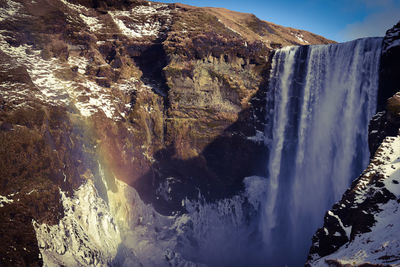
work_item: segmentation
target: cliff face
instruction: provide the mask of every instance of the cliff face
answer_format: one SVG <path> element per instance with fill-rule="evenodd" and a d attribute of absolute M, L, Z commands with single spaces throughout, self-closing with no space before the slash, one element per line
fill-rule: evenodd
<path fill-rule="evenodd" d="M 378 107 L 378 111 L 383 110 L 386 104 L 386 100 L 397 92 L 399 91 L 400 77 L 396 74 L 400 72 L 400 67 L 398 61 L 400 58 L 400 22 L 399 22 L 387 31 L 383 43 L 383 50 L 381 59 L 380 78 L 380 85 Z"/>
<path fill-rule="evenodd" d="M 380 71 L 380 82 L 378 96 L 378 112 L 370 122 L 369 129 L 369 143 L 371 154 L 371 160 L 369 165 L 359 178 L 354 181 L 351 186 L 344 194 L 341 200 L 333 206 L 331 210 L 326 213 L 323 227 L 318 230 L 312 239 L 313 243 L 310 252 L 307 264 L 311 266 L 368 266 L 393 266 L 397 266 L 400 262 L 398 233 L 399 229 L 398 218 L 398 211 L 400 200 L 398 162 L 400 156 L 399 139 L 400 115 L 399 111 L 400 103 L 400 96 L 397 92 L 400 87 L 400 81 L 398 76 L 400 45 L 400 23 L 387 31 L 383 44 Z"/>
<path fill-rule="evenodd" d="M 63 244 L 56 247 L 43 237 L 47 232 L 53 234 L 66 230 L 65 224 L 79 225 L 81 218 L 72 201 L 76 189 L 89 180 L 96 186 L 95 191 L 112 206 L 110 198 L 118 191 L 120 180 L 137 189 L 142 199 L 153 204 L 159 212 L 168 213 L 182 209 L 182 199 L 199 197 L 199 193 L 209 201 L 232 195 L 240 190 L 243 178 L 252 175 L 264 175 L 265 149 L 262 138 L 266 89 L 270 54 L 274 48 L 294 44 L 330 43 L 331 41 L 307 32 L 283 27 L 257 19 L 254 15 L 213 8 L 199 8 L 175 4 L 168 5 L 144 1 L 48 0 L 27 1 L 0 0 L 0 198 L 0 238 L 5 246 L 0 246 L 1 265 L 41 265 L 42 261 L 36 238 L 42 238 L 41 249 L 53 249 L 64 255 Z M 85 257 L 92 260 L 104 252 L 100 246 L 87 250 Z M 77 228 L 77 237 L 71 236 L 70 243 L 85 239 L 85 228 Z M 101 221 L 107 209 L 96 214 L 94 221 Z M 100 199 L 83 200 L 102 206 Z M 57 228 L 45 228 L 44 224 Z"/>
<path fill-rule="evenodd" d="M 394 94 L 400 90 L 400 79 L 398 75 L 400 68 L 398 63 L 400 59 L 400 21 L 392 28 L 388 30 L 383 42 L 383 49 L 381 57 L 380 70 L 380 78 L 378 96 L 378 113 L 370 123 L 369 132 L 369 145 L 372 156 L 380 144 L 386 136 L 396 136 L 398 133 L 399 126 L 399 121 L 397 117 L 398 96 Z"/>
<path fill-rule="evenodd" d="M 328 211 L 324 218 L 324 227 L 318 230 L 313 239 L 313 245 L 310 250 L 308 264 L 312 266 L 365 266 L 361 264 L 371 264 L 367 266 L 397 266 L 400 260 L 399 255 L 399 246 L 398 233 L 399 229 L 398 218 L 398 209 L 400 201 L 398 162 L 400 152 L 399 136 L 395 137 L 387 137 L 376 152 L 369 165 L 360 178 L 353 182 L 351 189 L 347 190 L 341 200 Z"/>

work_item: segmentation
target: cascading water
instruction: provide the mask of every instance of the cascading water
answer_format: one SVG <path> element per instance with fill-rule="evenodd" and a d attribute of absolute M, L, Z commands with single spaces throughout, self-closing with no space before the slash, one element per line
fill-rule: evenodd
<path fill-rule="evenodd" d="M 324 212 L 340 197 L 349 185 L 350 181 L 358 176 L 367 165 L 369 157 L 367 138 L 368 123 L 376 110 L 379 62 L 382 38 L 367 38 L 340 44 L 288 47 L 277 51 L 274 55 L 267 102 L 269 112 L 267 116 L 266 141 L 270 151 L 268 166 L 268 193 L 263 206 L 260 225 L 269 261 L 273 265 L 282 265 L 297 266 L 304 264 L 306 255 L 311 242 L 311 236 L 322 222 Z"/>

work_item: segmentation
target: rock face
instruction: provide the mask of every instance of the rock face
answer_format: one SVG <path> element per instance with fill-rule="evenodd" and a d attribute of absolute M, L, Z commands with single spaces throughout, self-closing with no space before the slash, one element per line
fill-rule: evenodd
<path fill-rule="evenodd" d="M 400 110 L 400 94 L 396 93 L 400 87 L 400 81 L 395 70 L 399 69 L 400 35 L 400 23 L 388 30 L 384 40 L 381 58 L 379 94 L 378 99 L 378 112 L 370 122 L 369 129 L 369 143 L 371 158 L 370 164 L 360 177 L 353 182 L 350 189 L 345 192 L 341 200 L 333 206 L 331 210 L 327 212 L 324 218 L 324 226 L 317 231 L 312 240 L 313 242 L 308 259 L 307 265 L 312 266 L 395 266 L 400 265 L 398 233 L 399 229 L 398 218 L 398 210 L 400 199 L 398 165 L 398 160 L 400 156 L 399 144 Z"/>
<path fill-rule="evenodd" d="M 98 195 L 107 201 L 110 192 L 117 190 L 116 181 L 122 181 L 137 189 L 142 199 L 153 204 L 158 211 L 166 214 L 182 210 L 181 203 L 184 198 L 196 198 L 200 195 L 209 200 L 227 197 L 241 190 L 243 177 L 254 175 L 264 176 L 265 148 L 260 133 L 264 130 L 266 77 L 270 66 L 269 58 L 274 48 L 290 45 L 330 43 L 331 41 L 305 31 L 283 27 L 257 19 L 254 15 L 213 8 L 199 8 L 176 4 L 168 5 L 144 1 L 56 0 L 0 0 L 0 200 L 0 238 L 5 245 L 0 246 L 0 266 L 42 265 L 44 256 L 40 255 L 37 239 L 45 232 L 53 234 L 62 230 L 65 223 L 74 224 L 80 222 L 69 201 L 80 198 L 77 189 L 92 180 Z M 92 247 L 83 241 L 85 257 L 65 260 L 52 259 L 60 264 L 96 262 L 103 251 L 101 247 Z M 77 228 L 78 238 L 70 237 L 69 242 L 85 239 L 85 228 Z M 40 250 L 45 251 L 53 246 L 43 237 Z M 92 217 L 98 220 L 109 211 L 105 209 Z M 107 221 L 107 230 L 115 226 L 112 222 Z M 110 240 L 109 245 L 114 249 L 115 240 Z M 52 248 L 67 253 L 60 246 Z M 93 203 L 104 203 L 92 197 Z M 97 240 L 92 234 L 88 240 Z"/>
<path fill-rule="evenodd" d="M 394 27 L 387 31 L 386 35 L 383 42 L 383 47 L 381 59 L 380 74 L 380 82 L 378 94 L 378 113 L 372 121 L 371 121 L 369 129 L 369 145 L 372 156 L 383 140 L 386 136 L 396 136 L 398 133 L 399 126 L 399 121 L 397 117 L 399 96 L 394 94 L 400 90 L 400 79 L 398 75 L 400 68 L 398 63 L 400 59 L 400 21 Z"/>
<path fill-rule="evenodd" d="M 386 100 L 400 90 L 400 78 L 398 74 L 400 70 L 400 67 L 398 63 L 400 59 L 400 20 L 396 25 L 387 31 L 383 43 L 383 48 L 381 60 L 380 77 L 379 99 L 378 104 L 378 111 L 382 111 L 385 107 L 386 103 Z"/>

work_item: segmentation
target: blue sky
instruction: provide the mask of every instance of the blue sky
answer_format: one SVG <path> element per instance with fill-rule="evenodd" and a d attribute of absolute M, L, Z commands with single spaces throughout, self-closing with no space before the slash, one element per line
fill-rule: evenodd
<path fill-rule="evenodd" d="M 202 6 L 223 7 L 237 11 L 251 13 L 264 20 L 285 26 L 307 30 L 339 42 L 351 40 L 362 37 L 377 36 L 383 36 L 386 30 L 392 26 L 400 20 L 400 0 L 305 0 L 301 1 L 291 0 L 202 0 L 177 0 L 173 1 L 167 0 L 156 0 L 156 1 L 169 3 L 178 2 L 196 6 Z"/>

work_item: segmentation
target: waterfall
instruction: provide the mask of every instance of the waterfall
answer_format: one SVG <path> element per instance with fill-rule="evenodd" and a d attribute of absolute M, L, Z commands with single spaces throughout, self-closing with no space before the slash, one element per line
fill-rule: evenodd
<path fill-rule="evenodd" d="M 269 89 L 267 93 L 267 110 L 265 138 L 269 150 L 268 161 L 268 177 L 251 176 L 243 178 L 244 191 L 230 198 L 208 203 L 203 199 L 195 200 L 185 199 L 182 203 L 187 212 L 168 216 L 159 215 L 151 205 L 143 202 L 134 188 L 109 176 L 99 163 L 99 176 L 95 183 L 82 186 L 77 192 L 75 198 L 63 197 L 63 205 L 67 211 L 62 224 L 55 226 L 33 224 L 40 242 L 51 242 L 55 237 L 57 246 L 40 246 L 46 260 L 72 260 L 80 263 L 93 256 L 97 260 L 107 262 L 111 257 L 113 266 L 206 266 L 272 266 L 303 266 L 311 243 L 311 237 L 318 227 L 322 225 L 324 214 L 349 186 L 351 180 L 356 178 L 367 165 L 369 157 L 367 141 L 367 126 L 376 109 L 381 38 L 368 38 L 341 44 L 288 47 L 276 51 L 272 63 Z M 89 195 L 91 200 L 100 209 L 85 216 L 73 207 L 76 200 L 85 201 Z M 71 242 L 87 244 L 85 258 L 80 257 L 78 251 L 82 248 L 68 247 Z M 76 237 L 65 239 L 63 230 L 79 225 Z M 110 232 L 109 241 L 97 247 L 97 238 Z M 104 221 L 100 228 L 92 227 L 95 220 Z M 86 234 L 88 228 L 91 232 L 87 239 Z M 102 198 L 107 199 L 108 207 Z M 61 254 L 67 248 L 69 252 Z M 71 255 L 79 255 L 72 259 Z M 114 234 L 120 232 L 121 236 Z"/>
<path fill-rule="evenodd" d="M 322 223 L 323 215 L 348 187 L 351 181 L 357 177 L 368 164 L 369 154 L 367 139 L 368 122 L 376 111 L 379 62 L 382 38 L 366 38 L 340 44 L 286 47 L 277 51 L 273 58 L 267 102 L 267 126 L 265 132 L 269 152 L 268 169 L 268 194 L 263 206 L 260 228 L 266 248 L 269 260 L 275 265 L 297 266 L 304 264 L 313 233 Z"/>

